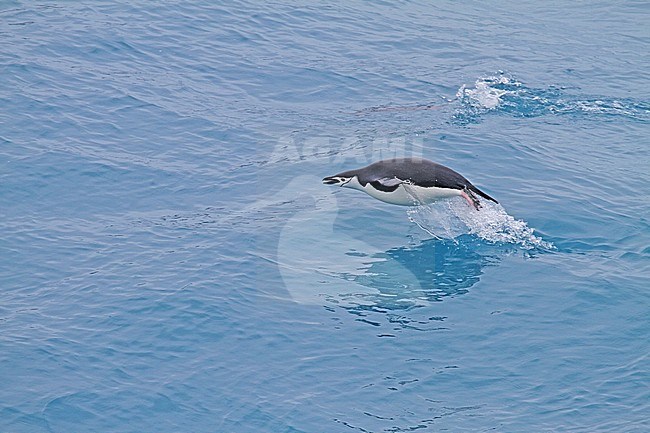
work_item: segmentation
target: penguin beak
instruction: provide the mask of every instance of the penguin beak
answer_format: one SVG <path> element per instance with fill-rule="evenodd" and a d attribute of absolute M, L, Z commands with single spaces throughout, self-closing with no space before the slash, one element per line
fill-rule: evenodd
<path fill-rule="evenodd" d="M 346 183 L 343 178 L 342 178 L 338 176 L 327 176 L 329 177 L 325 177 L 322 181 L 323 183 L 329 185 L 333 185 L 340 184 L 340 186 L 342 186 Z"/>

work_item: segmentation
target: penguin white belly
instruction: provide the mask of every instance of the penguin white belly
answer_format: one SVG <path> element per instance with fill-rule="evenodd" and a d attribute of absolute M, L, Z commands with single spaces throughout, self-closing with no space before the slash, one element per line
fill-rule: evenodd
<path fill-rule="evenodd" d="M 451 197 L 460 196 L 462 191 L 457 189 L 432 187 L 422 187 L 415 185 L 403 184 L 399 185 L 395 191 L 391 192 L 387 192 L 376 189 L 369 183 L 361 189 L 374 198 L 392 204 L 410 206 L 433 203 L 438 200 Z"/>

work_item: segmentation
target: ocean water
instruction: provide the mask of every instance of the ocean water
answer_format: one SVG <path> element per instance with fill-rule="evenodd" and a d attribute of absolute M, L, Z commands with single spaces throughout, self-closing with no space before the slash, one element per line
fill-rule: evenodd
<path fill-rule="evenodd" d="M 650 432 L 650 32 L 647 2 L 430 2 L 420 1 L 327 3 L 295 2 L 49 2 L 1 1 L 0 12 L 0 433 L 68 432 Z M 460 199 L 412 209 L 384 204 L 356 191 L 321 184 L 322 177 L 394 156 L 423 156 L 454 168 L 499 201 L 475 212 Z"/>

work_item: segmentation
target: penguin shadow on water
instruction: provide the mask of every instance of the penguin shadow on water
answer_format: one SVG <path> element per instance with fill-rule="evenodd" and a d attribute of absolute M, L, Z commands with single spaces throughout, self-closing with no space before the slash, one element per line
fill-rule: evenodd
<path fill-rule="evenodd" d="M 457 241 L 446 239 L 427 239 L 413 246 L 400 246 L 374 255 L 375 260 L 365 274 L 358 277 L 355 281 L 363 285 L 375 288 L 382 296 L 376 300 L 379 306 L 390 309 L 408 308 L 416 305 L 442 301 L 446 298 L 464 294 L 479 281 L 485 267 L 495 265 L 501 260 L 497 251 L 482 251 L 481 245 L 466 236 Z M 408 271 L 406 275 L 396 272 L 396 268 L 402 267 Z"/>
<path fill-rule="evenodd" d="M 471 239 L 450 240 L 440 239 L 429 239 L 410 246 L 401 246 L 383 250 L 334 226 L 339 210 L 337 199 L 333 191 L 322 188 L 320 177 L 305 175 L 294 179 L 284 188 L 273 196 L 259 201 L 252 206 L 258 211 L 270 206 L 288 208 L 276 218 L 282 224 L 275 258 L 264 258 L 276 264 L 288 297 L 296 303 L 325 306 L 335 305 L 348 309 L 403 309 L 438 301 L 467 292 L 479 279 L 484 267 L 499 260 L 495 251 L 482 252 Z"/>

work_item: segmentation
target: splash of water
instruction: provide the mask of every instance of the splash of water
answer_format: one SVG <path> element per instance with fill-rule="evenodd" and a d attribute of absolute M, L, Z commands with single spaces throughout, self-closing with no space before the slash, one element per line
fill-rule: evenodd
<path fill-rule="evenodd" d="M 603 97 L 589 97 L 570 95 L 562 87 L 552 86 L 545 89 L 529 88 L 512 76 L 501 71 L 494 75 L 481 77 L 476 80 L 473 87 L 464 85 L 459 88 L 456 97 L 460 104 L 453 117 L 454 121 L 463 124 L 475 121 L 480 117 L 491 112 L 507 113 L 517 117 L 535 117 L 545 115 L 595 115 L 620 116 L 637 120 L 647 120 L 650 116 L 650 105 L 645 101 L 629 99 L 614 99 Z"/>
<path fill-rule="evenodd" d="M 465 85 L 461 86 L 456 95 L 457 98 L 468 107 L 486 110 L 493 110 L 503 103 L 503 97 L 506 95 L 512 95 L 521 84 L 507 75 L 498 75 L 496 76 L 483 77 L 476 80 L 474 88 L 469 88 Z"/>
<path fill-rule="evenodd" d="M 436 238 L 453 239 L 465 234 L 473 235 L 491 243 L 503 243 L 517 245 L 526 250 L 534 249 L 547 250 L 555 249 L 553 244 L 544 240 L 535 234 L 533 229 L 529 227 L 525 221 L 517 219 L 508 214 L 501 205 L 485 201 L 479 212 L 467 206 L 463 199 L 455 198 L 427 205 L 410 207 L 407 212 L 409 219 L 425 231 Z"/>

